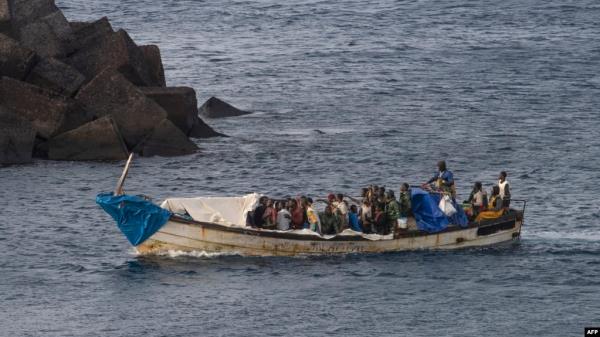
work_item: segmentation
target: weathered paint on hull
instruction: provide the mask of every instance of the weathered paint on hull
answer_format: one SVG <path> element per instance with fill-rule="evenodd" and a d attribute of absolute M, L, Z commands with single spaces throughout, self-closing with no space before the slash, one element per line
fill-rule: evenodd
<path fill-rule="evenodd" d="M 140 254 L 155 254 L 171 250 L 182 251 L 198 251 L 235 253 L 251 256 L 282 256 L 362 253 L 371 253 L 428 249 L 452 249 L 490 245 L 513 240 L 519 237 L 522 221 L 517 220 L 514 227 L 506 230 L 501 230 L 489 235 L 478 235 L 477 227 L 434 234 L 405 237 L 396 239 L 373 241 L 368 240 L 352 241 L 346 241 L 295 239 L 267 237 L 219 230 L 202 226 L 170 221 L 160 230 L 143 243 L 136 247 Z"/>

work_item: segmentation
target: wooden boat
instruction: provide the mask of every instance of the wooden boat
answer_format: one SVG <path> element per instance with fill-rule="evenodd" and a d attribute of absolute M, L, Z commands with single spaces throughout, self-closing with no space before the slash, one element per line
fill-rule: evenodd
<path fill-rule="evenodd" d="M 427 249 L 451 249 L 492 245 L 518 239 L 523 222 L 523 212 L 514 211 L 500 218 L 472 224 L 467 228 L 452 226 L 442 232 L 430 234 L 418 230 L 403 232 L 395 238 L 385 238 L 378 240 L 372 240 L 359 236 L 347 236 L 339 235 L 328 238 L 302 233 L 290 233 L 250 228 L 230 227 L 218 224 L 193 221 L 174 216 L 157 232 L 148 239 L 136 247 L 140 254 L 158 254 L 172 250 L 179 251 L 191 251 L 224 252 L 258 256 L 277 256 L 361 253 L 373 253 Z"/>
<path fill-rule="evenodd" d="M 140 254 L 157 254 L 173 251 L 191 252 L 195 251 L 232 253 L 253 256 L 282 256 L 361 253 L 374 253 L 429 249 L 451 249 L 486 246 L 513 241 L 519 239 L 524 218 L 525 201 L 511 200 L 523 204 L 520 210 L 510 209 L 500 218 L 469 223 L 466 227 L 451 225 L 441 232 L 429 233 L 417 229 L 397 230 L 395 234 L 386 236 L 362 234 L 348 230 L 333 236 L 322 236 L 309 230 L 284 231 L 268 230 L 243 226 L 235 226 L 209 221 L 200 221 L 174 214 L 170 215 L 167 222 L 148 238 L 135 247 Z M 122 185 L 128 169 L 128 164 L 116 190 L 116 194 L 122 190 Z"/>

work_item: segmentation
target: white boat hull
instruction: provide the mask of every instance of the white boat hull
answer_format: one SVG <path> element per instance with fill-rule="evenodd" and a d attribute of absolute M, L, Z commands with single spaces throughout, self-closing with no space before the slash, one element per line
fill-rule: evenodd
<path fill-rule="evenodd" d="M 182 251 L 187 252 L 196 251 L 233 253 L 250 256 L 281 256 L 362 253 L 374 253 L 428 249 L 452 249 L 493 245 L 518 239 L 521 231 L 522 220 L 512 216 L 510 223 L 505 220 L 493 224 L 474 226 L 464 229 L 455 228 L 434 234 L 427 234 L 419 231 L 405 233 L 396 239 L 370 240 L 360 237 L 343 237 L 337 236 L 331 239 L 324 239 L 317 236 L 292 234 L 256 229 L 240 228 L 232 229 L 221 225 L 171 219 L 157 232 L 144 242 L 136 247 L 140 254 L 158 254 L 170 251 Z"/>

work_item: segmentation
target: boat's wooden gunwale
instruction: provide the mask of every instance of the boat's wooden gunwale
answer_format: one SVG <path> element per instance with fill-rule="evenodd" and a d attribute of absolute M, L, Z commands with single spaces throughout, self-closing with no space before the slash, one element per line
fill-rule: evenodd
<path fill-rule="evenodd" d="M 219 230 L 227 232 L 232 232 L 247 235 L 251 235 L 272 238 L 278 238 L 291 240 L 312 241 L 374 241 L 359 235 L 355 235 L 335 236 L 328 238 L 320 236 L 309 234 L 286 232 L 282 232 L 252 228 L 232 227 L 216 223 L 205 222 L 201 222 L 184 218 L 173 214 L 171 221 L 182 223 L 194 226 L 202 227 L 208 229 Z M 495 225 L 499 223 L 518 220 L 518 213 L 510 213 L 496 219 L 488 220 L 477 223 L 470 223 L 468 227 L 451 226 L 440 232 L 434 233 L 430 233 L 418 230 L 402 232 L 397 234 L 394 239 L 411 238 L 423 236 L 434 235 L 476 228 L 481 228 Z"/>

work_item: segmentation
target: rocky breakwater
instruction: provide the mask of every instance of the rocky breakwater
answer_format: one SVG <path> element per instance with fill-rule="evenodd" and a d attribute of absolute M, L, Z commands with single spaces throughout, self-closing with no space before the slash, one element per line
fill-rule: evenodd
<path fill-rule="evenodd" d="M 197 145 L 189 139 L 222 136 L 200 119 L 195 90 L 188 87 L 167 87 L 159 48 L 153 45 L 138 46 L 124 30 L 114 30 L 106 17 L 93 22 L 69 22 L 52 0 L 0 0 L 0 164 L 23 163 L 31 161 L 33 157 L 57 160 L 124 160 L 131 151 L 147 156 L 157 155 L 168 156 L 189 154 L 198 150 Z"/>

